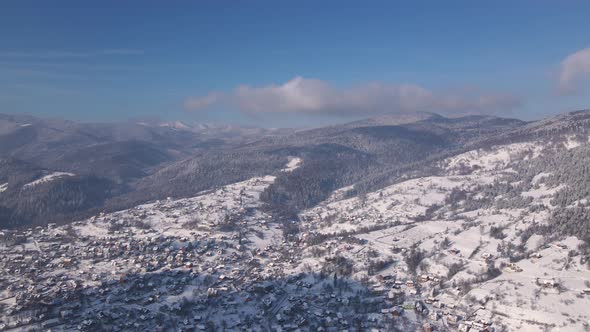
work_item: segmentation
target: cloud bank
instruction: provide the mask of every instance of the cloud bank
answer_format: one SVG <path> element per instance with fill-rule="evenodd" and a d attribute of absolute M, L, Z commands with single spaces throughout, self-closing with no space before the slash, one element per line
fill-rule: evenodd
<path fill-rule="evenodd" d="M 590 48 L 585 48 L 568 56 L 561 62 L 558 77 L 558 92 L 561 94 L 571 94 L 577 92 L 579 83 L 585 80 L 590 80 Z"/>
<path fill-rule="evenodd" d="M 185 102 L 185 107 L 190 110 L 203 110 L 219 102 L 228 101 L 234 105 L 242 112 L 251 114 L 272 113 L 287 113 L 352 116 L 369 115 L 386 112 L 405 113 L 420 111 L 429 111 L 446 114 L 491 113 L 508 111 L 521 104 L 521 99 L 509 94 L 464 91 L 453 93 L 438 93 L 416 85 L 405 84 L 397 85 L 378 83 L 373 83 L 347 88 L 339 88 L 321 80 L 296 77 L 282 84 L 259 87 L 244 85 L 239 86 L 230 93 L 222 95 L 217 93 L 195 98 L 188 98 Z"/>

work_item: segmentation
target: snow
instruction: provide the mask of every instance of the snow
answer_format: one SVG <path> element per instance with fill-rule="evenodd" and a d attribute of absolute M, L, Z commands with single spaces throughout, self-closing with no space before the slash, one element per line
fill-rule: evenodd
<path fill-rule="evenodd" d="M 535 184 L 539 182 L 542 179 L 546 177 L 548 177 L 552 175 L 552 173 L 548 172 L 543 172 L 534 176 L 531 182 L 531 184 Z"/>
<path fill-rule="evenodd" d="M 535 199 L 539 199 L 543 198 L 552 197 L 555 193 L 563 188 L 563 186 L 558 186 L 551 188 L 546 188 L 548 187 L 544 184 L 540 184 L 538 189 L 532 189 L 528 191 L 524 192 L 522 192 L 522 196 L 529 197 L 531 197 Z"/>
<path fill-rule="evenodd" d="M 501 300 L 493 302 L 497 311 L 507 316 L 507 322 L 515 330 L 521 328 L 532 331 L 536 331 L 535 327 L 530 325 L 533 320 L 543 324 L 554 324 L 558 326 L 569 326 L 563 330 L 573 331 L 582 330 L 581 322 L 587 321 L 588 317 L 587 307 L 590 303 L 588 297 L 581 298 L 577 296 L 584 287 L 584 282 L 588 277 L 588 270 L 573 261 L 569 269 L 563 269 L 564 264 L 567 260 L 568 251 L 553 246 L 540 251 L 541 258 L 524 259 L 517 263 L 524 271 L 516 273 L 504 273 L 491 282 L 483 283 L 469 293 L 478 297 L 495 297 Z M 535 283 L 536 278 L 558 280 L 566 291 L 560 291 L 552 289 L 543 289 Z M 563 242 L 575 248 L 579 241 L 574 238 L 569 238 Z"/>
<path fill-rule="evenodd" d="M 302 159 L 300 158 L 294 157 L 296 158 L 291 158 L 289 161 L 281 171 L 284 172 L 291 172 L 298 168 L 302 163 Z"/>
<path fill-rule="evenodd" d="M 455 188 L 467 188 L 479 184 L 491 183 L 496 177 L 482 174 L 475 175 L 458 176 L 454 175 L 446 176 L 433 176 L 407 180 L 368 194 L 364 200 L 358 197 L 343 199 L 341 193 L 335 194 L 317 207 L 303 212 L 302 215 L 306 217 L 312 217 L 320 215 L 323 219 L 334 215 L 343 223 L 333 223 L 332 226 L 323 227 L 317 232 L 328 233 L 353 230 L 363 226 L 368 226 L 383 223 L 397 221 L 404 223 L 410 223 L 412 219 L 425 213 L 429 207 L 443 204 L 448 193 Z"/>
<path fill-rule="evenodd" d="M 75 174 L 66 172 L 53 172 L 53 173 L 46 175 L 41 178 L 29 183 L 25 184 L 24 187 L 31 187 L 40 184 L 46 183 L 59 178 L 75 176 Z"/>
<path fill-rule="evenodd" d="M 175 121 L 171 122 L 165 122 L 160 124 L 161 127 L 169 127 L 175 129 L 182 129 L 187 130 L 185 129 L 190 129 L 190 127 L 180 121 Z"/>
<path fill-rule="evenodd" d="M 590 276 L 590 272 L 577 255 L 571 258 L 569 252 L 582 242 L 573 236 L 556 240 L 537 235 L 522 239 L 521 234 L 535 223 L 546 221 L 552 210 L 548 209 L 531 211 L 527 208 L 500 208 L 492 203 L 476 208 L 459 201 L 452 205 L 445 200 L 453 189 L 460 189 L 475 197 L 481 196 L 479 185 L 492 183 L 513 170 L 512 164 L 524 155 L 538 157 L 542 147 L 534 143 L 520 143 L 497 147 L 487 150 L 475 150 L 444 160 L 440 174 L 406 180 L 359 197 L 346 198 L 345 193 L 354 187 L 339 188 L 325 201 L 301 213 L 300 229 L 302 241 L 290 250 L 298 250 L 292 264 L 285 264 L 277 250 L 288 246 L 278 225 L 270 222 L 271 217 L 261 209 L 260 195 L 276 178 L 272 176 L 258 177 L 200 193 L 194 197 L 153 202 L 79 223 L 74 229 L 81 235 L 96 239 L 114 235 L 107 230 L 112 222 L 137 218 L 149 227 L 145 232 L 130 226 L 134 237 L 145 238 L 156 235 L 222 240 L 233 234 L 219 230 L 219 222 L 233 213 L 249 212 L 239 217 L 240 229 L 244 231 L 246 245 L 264 252 L 266 257 L 258 256 L 261 261 L 260 273 L 263 278 L 273 274 L 269 271 L 281 264 L 280 273 L 286 275 L 307 271 L 320 271 L 327 256 L 339 254 L 355 263 L 350 279 L 358 281 L 368 276 L 372 283 L 376 277 L 368 275 L 367 262 L 372 258 L 366 253 L 394 262 L 378 272 L 404 281 L 414 277 L 413 272 L 440 276 L 442 288 L 438 292 L 437 298 L 446 303 L 461 306 L 483 305 L 486 309 L 476 310 L 478 316 L 493 320 L 498 330 L 542 331 L 549 324 L 562 331 L 583 331 L 589 316 L 590 297 L 579 295 Z M 546 172 L 535 175 L 530 183 L 533 188 L 520 194 L 538 201 L 548 202 L 562 186 L 549 188 L 541 179 L 552 174 Z M 499 249 L 510 244 L 518 247 L 522 244 L 524 257 L 515 263 L 522 271 L 506 269 L 509 260 Z M 409 271 L 405 261 L 406 253 L 413 245 L 423 251 L 425 258 L 415 271 Z M 204 290 L 189 286 L 181 294 L 162 298 L 163 302 L 173 304 Z M 99 272 L 121 272 L 110 265 L 85 263 L 79 268 Z M 537 278 L 558 280 L 563 289 L 542 288 L 536 282 Z M 299 158 L 291 158 L 281 171 L 290 173 L 304 162 Z M 314 234 L 326 234 L 327 241 L 312 245 L 306 239 Z M 485 279 L 487 268 L 496 267 L 503 272 L 492 280 Z M 224 273 L 245 267 L 240 263 L 225 263 Z M 464 267 L 461 271 L 447 278 L 452 263 Z M 202 261 L 218 265 L 216 258 L 203 255 Z M 344 231 L 360 241 L 342 241 Z M 500 227 L 502 236 L 492 235 L 491 227 Z M 461 165 L 478 168 L 465 175 Z M 313 254 L 313 249 L 319 249 L 326 254 Z M 406 317 L 416 320 L 413 313 L 408 312 Z M 274 302 L 281 302 L 281 296 L 276 295 Z M 470 282 L 469 286 L 463 288 L 463 282 Z M 427 292 L 421 284 L 422 296 Z M 555 246 L 560 242 L 568 248 Z M 313 289 L 319 291 L 320 286 L 316 284 Z M 228 252 L 236 249 L 228 245 Z"/>
<path fill-rule="evenodd" d="M 351 250 L 340 251 L 360 266 L 354 276 L 357 280 L 366 275 L 362 267 L 366 251 L 375 250 L 383 257 L 394 257 L 396 263 L 379 273 L 395 275 L 399 280 L 411 277 L 403 263 L 405 251 L 415 244 L 426 253 L 423 266 L 419 266 L 417 272 L 446 276 L 450 264 L 459 264 L 465 268 L 445 283 L 471 281 L 471 290 L 462 295 L 448 287 L 438 296 L 448 303 L 467 304 L 469 298 L 478 299 L 491 309 L 491 319 L 508 330 L 543 331 L 545 324 L 555 326 L 556 330 L 583 331 L 585 322 L 590 318 L 586 308 L 590 305 L 590 297 L 578 295 L 590 279 L 590 272 L 577 256 L 568 259 L 568 252 L 582 243 L 574 237 L 560 240 L 570 249 L 563 249 L 553 245 L 545 247 L 547 238 L 534 234 L 523 244 L 525 253 L 530 254 L 538 252 L 542 258 L 525 258 L 515 263 L 524 271 L 518 272 L 503 268 L 501 276 L 479 283 L 476 278 L 483 276 L 490 263 L 498 267 L 509 262 L 497 249 L 510 243 L 518 247 L 521 243 L 521 234 L 534 223 L 545 223 L 551 212 L 550 200 L 563 186 L 549 187 L 541 181 L 551 172 L 538 173 L 531 181 L 532 189 L 521 193 L 523 197 L 533 197 L 535 202 L 543 202 L 550 209 L 533 211 L 526 208 L 513 209 L 491 206 L 463 212 L 459 201 L 454 209 L 444 202 L 451 189 L 459 188 L 476 197 L 482 195 L 475 190 L 479 184 L 489 184 L 514 171 L 512 163 L 540 156 L 543 149 L 542 143 L 531 142 L 506 145 L 484 150 L 473 150 L 445 160 L 441 163 L 443 170 L 441 175 L 410 179 L 359 197 L 346 198 L 344 193 L 353 188 L 347 187 L 336 191 L 325 201 L 301 214 L 302 219 L 301 228 L 318 233 L 337 236 L 354 230 L 356 237 L 367 241 L 362 245 L 355 245 Z M 535 283 L 536 278 L 557 278 L 565 288 L 561 291 L 543 288 Z M 425 219 L 414 219 L 435 205 L 443 206 Z M 491 227 L 500 227 L 505 238 L 495 238 L 490 235 Z M 447 237 L 449 245 L 448 249 L 440 249 L 441 241 Z M 473 167 L 467 176 L 463 166 Z M 381 226 L 377 230 L 361 231 L 374 226 Z M 314 266 L 313 259 L 308 259 L 307 264 Z M 528 185 L 521 181 L 518 185 Z"/>
<path fill-rule="evenodd" d="M 511 162 L 524 153 L 531 153 L 533 158 L 539 157 L 542 147 L 540 144 L 530 143 L 515 143 L 489 149 L 481 149 L 469 151 L 447 159 L 442 162 L 442 166 L 447 170 L 452 172 L 456 172 L 460 170 L 461 166 L 480 168 L 479 172 L 490 171 L 507 167 Z"/>
<path fill-rule="evenodd" d="M 581 142 L 577 140 L 576 140 L 574 136 L 567 136 L 566 139 L 567 140 L 563 143 L 566 149 L 569 150 L 570 150 L 577 147 L 581 145 Z"/>

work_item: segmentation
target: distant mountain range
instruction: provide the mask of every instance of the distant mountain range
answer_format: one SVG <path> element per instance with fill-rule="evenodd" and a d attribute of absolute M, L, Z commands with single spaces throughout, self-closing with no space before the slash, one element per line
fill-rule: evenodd
<path fill-rule="evenodd" d="M 279 177 L 262 196 L 271 208 L 293 212 L 314 206 L 340 187 L 352 186 L 349 195 L 356 195 L 386 186 L 400 178 L 429 172 L 431 165 L 442 158 L 473 149 L 501 143 L 525 141 L 540 137 L 550 139 L 559 133 L 586 131 L 590 125 L 590 111 L 577 111 L 538 121 L 531 122 L 488 116 L 472 116 L 449 118 L 430 113 L 418 113 L 404 116 L 388 115 L 345 124 L 304 130 L 252 128 L 171 122 L 147 121 L 112 123 L 79 123 L 57 119 L 44 119 L 28 116 L 0 114 L 0 227 L 20 227 L 51 222 L 66 222 L 101 212 L 126 208 L 142 202 L 169 197 L 187 197 L 202 191 L 264 174 L 275 174 Z M 304 163 L 294 172 L 278 172 L 290 157 L 300 157 Z"/>

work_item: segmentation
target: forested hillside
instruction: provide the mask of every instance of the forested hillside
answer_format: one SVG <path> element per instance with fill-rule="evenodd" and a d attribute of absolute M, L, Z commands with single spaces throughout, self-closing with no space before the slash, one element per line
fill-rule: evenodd
<path fill-rule="evenodd" d="M 181 124 L 154 126 L 146 124 L 109 125 L 104 124 L 84 125 L 56 120 L 50 121 L 4 116 L 0 140 L 4 154 L 0 201 L 3 210 L 2 225 L 11 227 L 33 223 L 62 222 L 103 211 L 119 210 L 144 202 L 171 197 L 190 197 L 200 192 L 265 174 L 274 174 L 278 179 L 260 195 L 272 210 L 291 213 L 312 207 L 329 197 L 334 190 L 346 187 L 348 197 L 368 193 L 409 178 L 436 174 L 439 161 L 472 149 L 485 149 L 504 144 L 538 141 L 548 146 L 570 135 L 585 136 L 590 125 L 590 112 L 579 111 L 536 122 L 526 122 L 489 116 L 473 116 L 446 118 L 435 114 L 421 113 L 414 118 L 404 117 L 397 121 L 393 115 L 322 128 L 294 131 L 285 130 L 272 132 L 263 130 L 219 129 L 223 133 L 215 136 L 213 128 L 186 127 Z M 586 149 L 562 152 L 540 159 L 552 166 L 561 182 L 584 176 Z M 555 197 L 564 203 L 585 197 L 584 180 L 575 182 L 577 187 L 565 189 Z M 294 157 L 301 158 L 302 164 L 292 172 L 279 172 L 288 159 Z M 71 176 L 58 176 L 28 189 L 24 185 L 54 173 L 67 173 Z M 559 214 L 586 213 L 579 210 L 555 211 L 557 219 Z M 538 167 L 526 162 L 523 167 Z M 40 159 L 31 158 L 37 153 Z"/>

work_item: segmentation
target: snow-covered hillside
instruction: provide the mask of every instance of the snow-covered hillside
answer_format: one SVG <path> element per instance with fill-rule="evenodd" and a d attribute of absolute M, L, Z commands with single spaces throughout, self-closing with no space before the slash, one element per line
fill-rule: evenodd
<path fill-rule="evenodd" d="M 556 208 L 550 201 L 566 184 L 552 185 L 542 182 L 551 175 L 550 170 L 529 176 L 530 184 L 520 180 L 512 182 L 526 163 L 554 150 L 571 149 L 587 146 L 587 142 L 567 137 L 564 145 L 551 146 L 535 142 L 512 144 L 471 151 L 446 159 L 440 163 L 440 174 L 403 181 L 375 192 L 347 199 L 337 195 L 302 214 L 302 228 L 310 232 L 324 234 L 334 238 L 353 235 L 365 241 L 340 253 L 366 268 L 358 267 L 352 277 L 359 279 L 368 277 L 378 283 L 380 276 L 394 276 L 396 280 L 415 280 L 414 275 L 437 280 L 434 284 L 430 281 L 420 284 L 420 288 L 401 286 L 402 290 L 395 290 L 413 301 L 430 298 L 434 304 L 445 303 L 447 308 L 462 308 L 439 310 L 460 312 L 470 326 L 471 316 L 494 321 L 497 329 L 511 331 L 585 331 L 588 327 L 590 297 L 587 293 L 590 286 L 590 268 L 584 242 L 574 236 L 554 237 L 534 235 L 535 227 L 549 223 L 551 212 Z M 377 251 L 371 255 L 392 263 L 375 275 L 367 275 L 366 252 Z M 514 193 L 494 194 L 490 201 L 488 191 L 503 186 L 530 200 L 523 204 L 515 203 L 511 198 Z M 413 259 L 419 260 L 416 265 L 406 264 Z M 444 319 L 441 328 L 448 324 Z"/>
<path fill-rule="evenodd" d="M 299 221 L 281 218 L 281 214 L 260 201 L 261 194 L 276 181 L 275 176 L 261 176 L 200 193 L 193 197 L 155 201 L 117 212 L 99 215 L 64 226 L 51 225 L 3 236 L 1 268 L 8 272 L 5 277 L 10 286 L 0 290 L 0 303 L 16 314 L 5 314 L 0 327 L 29 331 L 56 327 L 61 330 L 163 330 L 344 331 L 355 330 L 520 331 L 587 331 L 590 317 L 590 275 L 588 251 L 581 235 L 551 232 L 555 210 L 586 206 L 587 198 L 580 195 L 575 202 L 562 202 L 555 198 L 571 186 L 571 180 L 557 177 L 556 161 L 589 147 L 589 142 L 569 136 L 552 145 L 536 141 L 507 144 L 469 151 L 439 161 L 437 170 L 425 177 L 403 178 L 393 185 L 355 197 L 347 196 L 353 185 L 336 190 L 327 200 L 299 214 Z M 306 161 L 292 157 L 275 174 L 291 173 Z M 53 173 L 29 185 L 73 174 Z"/>
<path fill-rule="evenodd" d="M 29 183 L 25 184 L 24 187 L 32 187 L 36 185 L 46 183 L 54 180 L 59 178 L 66 177 L 75 176 L 75 174 L 67 172 L 53 172 L 38 179 Z"/>

